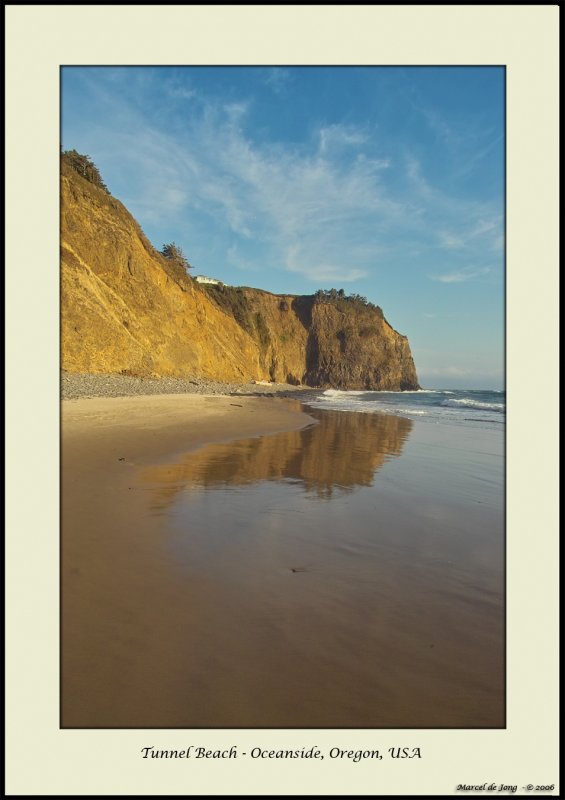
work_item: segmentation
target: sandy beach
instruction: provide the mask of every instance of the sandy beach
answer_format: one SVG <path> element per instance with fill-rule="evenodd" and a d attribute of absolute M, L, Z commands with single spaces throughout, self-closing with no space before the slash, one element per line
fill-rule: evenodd
<path fill-rule="evenodd" d="M 148 396 L 67 400 L 62 403 L 62 551 L 62 654 L 63 684 L 62 725 L 89 727 L 107 723 L 121 680 L 115 671 L 124 666 L 120 656 L 104 665 L 109 640 L 114 642 L 124 622 L 138 611 L 148 629 L 166 630 L 167 624 L 175 624 L 170 614 L 177 605 L 174 583 L 159 562 L 154 562 L 149 537 L 159 534 L 160 520 L 147 513 L 147 496 L 135 481 L 136 470 L 143 465 L 154 464 L 179 452 L 184 453 L 210 442 L 219 442 L 239 436 L 258 436 L 282 430 L 294 430 L 313 422 L 295 402 L 285 400 L 189 395 L 152 395 Z M 151 702 L 149 693 L 141 708 L 131 708 L 131 717 L 119 719 L 118 724 L 130 727 L 146 721 Z M 147 657 L 132 643 L 131 653 L 122 657 L 131 666 L 132 659 Z M 137 669 L 124 671 L 124 680 L 136 680 Z M 171 603 L 164 618 L 162 611 L 163 602 Z M 154 593 L 155 603 L 147 602 Z"/>
<path fill-rule="evenodd" d="M 499 442 L 464 430 L 421 424 L 396 416 L 310 410 L 294 399 L 222 396 L 160 395 L 63 401 L 62 407 L 62 727 L 170 728 L 175 727 L 500 727 L 504 724 L 503 629 L 503 531 Z"/>

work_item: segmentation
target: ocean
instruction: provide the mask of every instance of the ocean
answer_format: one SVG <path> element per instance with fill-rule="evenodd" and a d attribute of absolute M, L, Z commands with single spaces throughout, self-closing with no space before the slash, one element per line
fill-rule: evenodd
<path fill-rule="evenodd" d="M 323 410 L 344 411 L 366 413 L 380 412 L 436 424 L 443 423 L 461 425 L 466 427 L 499 429 L 505 422 L 506 401 L 504 391 L 489 390 L 453 389 L 422 390 L 399 392 L 367 391 L 343 391 L 328 389 L 318 396 L 307 401 L 307 405 Z"/>

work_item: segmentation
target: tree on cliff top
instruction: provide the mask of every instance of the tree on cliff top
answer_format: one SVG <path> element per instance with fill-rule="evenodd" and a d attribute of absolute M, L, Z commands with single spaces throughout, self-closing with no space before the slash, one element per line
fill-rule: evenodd
<path fill-rule="evenodd" d="M 182 250 L 175 242 L 171 242 L 162 246 L 161 254 L 174 264 L 181 267 L 186 270 L 194 268 L 192 266 L 188 261 Z"/>
<path fill-rule="evenodd" d="M 331 304 L 337 307 L 343 312 L 352 311 L 356 308 L 364 308 L 376 311 L 378 315 L 384 318 L 382 310 L 379 306 L 368 301 L 366 297 L 353 293 L 347 296 L 344 290 L 332 288 L 328 290 L 320 289 L 314 294 L 314 303 L 320 303 Z"/>
<path fill-rule="evenodd" d="M 62 157 L 66 163 L 87 180 L 102 189 L 109 194 L 109 190 L 103 181 L 99 171 L 89 156 L 80 154 L 75 149 L 62 152 Z"/>

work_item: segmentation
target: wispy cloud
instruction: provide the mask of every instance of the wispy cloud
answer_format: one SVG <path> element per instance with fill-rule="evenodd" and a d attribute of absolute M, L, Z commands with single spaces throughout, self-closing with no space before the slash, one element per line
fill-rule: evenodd
<path fill-rule="evenodd" d="M 143 225 L 163 221 L 189 231 L 197 217 L 202 231 L 214 230 L 215 258 L 221 257 L 220 240 L 225 260 L 247 269 L 255 257 L 274 268 L 298 274 L 314 283 L 329 281 L 335 284 L 358 281 L 381 270 L 431 263 L 441 249 L 450 250 L 451 269 L 426 277 L 444 283 L 462 283 L 488 274 L 489 268 L 474 268 L 488 246 L 500 238 L 501 222 L 488 206 L 442 192 L 425 174 L 420 161 L 409 152 L 405 162 L 394 160 L 379 142 L 376 126 L 321 122 L 301 144 L 262 140 L 252 125 L 253 101 L 243 97 L 202 97 L 189 82 L 173 76 L 165 83 L 168 109 L 176 98 L 181 100 L 165 128 L 158 113 L 143 102 L 144 87 L 152 82 L 151 74 L 141 76 L 130 93 L 122 72 L 107 81 L 84 79 L 89 92 L 96 97 L 99 123 L 92 131 L 92 140 L 119 175 L 127 175 L 128 194 L 121 198 Z M 293 79 L 289 70 L 278 67 L 263 71 L 263 79 L 276 91 Z M 119 93 L 113 88 L 118 77 L 122 81 Z"/>
<path fill-rule="evenodd" d="M 473 246 L 478 243 L 479 247 L 485 246 L 496 250 L 495 244 L 502 237 L 502 218 L 499 214 L 489 219 L 481 217 L 469 221 L 465 219 L 459 222 L 459 227 L 457 231 L 447 230 L 439 230 L 437 236 L 439 246 L 444 249 L 453 250 L 462 250 Z M 480 209 L 477 213 L 481 214 Z"/>
<path fill-rule="evenodd" d="M 462 167 L 454 172 L 453 177 L 456 178 L 461 178 L 471 173 L 479 162 L 483 159 L 498 145 L 503 141 L 503 135 L 499 134 L 490 141 L 483 147 L 480 148 L 464 161 L 464 163 Z"/>
<path fill-rule="evenodd" d="M 197 96 L 197 92 L 195 88 L 187 82 L 185 77 L 182 81 L 178 76 L 173 76 L 162 82 L 162 89 L 167 95 L 175 100 L 192 100 Z"/>
<path fill-rule="evenodd" d="M 343 283 L 351 283 L 364 277 L 368 274 L 365 270 L 349 267 L 343 264 L 333 264 L 329 262 L 313 263 L 309 260 L 310 257 L 307 251 L 307 247 L 302 247 L 295 245 L 288 249 L 287 255 L 286 266 L 289 271 L 300 274 L 312 280 L 325 281 Z"/>
<path fill-rule="evenodd" d="M 367 274 L 366 264 L 380 252 L 374 232 L 382 221 L 402 218 L 402 205 L 390 198 L 378 179 L 387 159 L 368 159 L 356 150 L 347 158 L 322 157 L 322 153 L 272 145 L 260 147 L 245 135 L 241 125 L 234 124 L 233 108 L 209 108 L 204 121 L 195 122 L 185 134 L 185 148 L 197 159 L 198 169 L 187 173 L 189 203 L 208 208 L 211 215 L 220 210 L 224 221 L 235 235 L 261 242 L 270 249 L 273 260 L 280 268 L 299 273 L 313 281 L 332 280 L 344 282 L 358 280 Z M 363 141 L 349 130 L 331 131 L 333 138 L 348 138 L 351 144 Z"/>
<path fill-rule="evenodd" d="M 323 154 L 327 153 L 336 147 L 351 146 L 358 146 L 364 144 L 368 138 L 367 132 L 361 128 L 356 126 L 339 124 L 334 124 L 322 127 L 319 132 L 320 142 L 320 153 Z"/>
<path fill-rule="evenodd" d="M 446 249 L 457 249 L 461 248 L 465 246 L 465 239 L 460 235 L 455 234 L 447 231 L 439 231 L 438 236 L 440 246 Z"/>
<path fill-rule="evenodd" d="M 234 236 L 260 243 L 269 249 L 271 261 L 280 268 L 299 273 L 313 281 L 355 281 L 367 274 L 366 264 L 380 252 L 374 230 L 386 220 L 400 219 L 403 207 L 390 198 L 378 179 L 384 163 L 355 154 L 346 160 L 275 146 L 258 147 L 241 130 L 246 109 L 243 103 L 221 107 L 209 107 L 203 117 L 193 120 L 179 138 L 134 123 L 133 112 L 129 132 L 111 135 L 113 157 L 130 166 L 134 173 L 143 177 L 135 188 L 135 196 L 125 199 L 143 218 L 152 220 L 192 208 L 213 219 L 218 229 L 225 225 Z"/>
<path fill-rule="evenodd" d="M 438 275 L 427 275 L 430 280 L 446 283 L 459 283 L 464 282 L 487 275 L 492 270 L 485 266 L 484 268 L 472 269 L 464 269 L 459 271 L 455 271 Z"/>
<path fill-rule="evenodd" d="M 463 117 L 455 121 L 446 119 L 445 115 L 436 108 L 418 103 L 412 102 L 412 108 L 422 117 L 431 133 L 441 141 L 450 155 L 459 161 L 459 165 L 452 173 L 452 179 L 458 179 L 471 173 L 475 168 L 495 147 L 503 142 L 504 135 L 500 133 L 494 134 L 493 129 L 483 125 L 479 118 Z"/>
<path fill-rule="evenodd" d="M 483 234 L 488 233 L 499 230 L 500 222 L 500 218 L 487 220 L 483 219 L 479 219 L 476 223 L 473 229 L 470 234 L 471 237 L 479 236 Z"/>
<path fill-rule="evenodd" d="M 223 108 L 230 123 L 236 124 L 249 112 L 249 102 L 240 101 L 238 102 L 233 102 L 225 104 Z"/>
<path fill-rule="evenodd" d="M 493 257 L 493 253 L 501 255 L 503 240 L 503 217 L 497 204 L 476 201 L 465 195 L 451 193 L 435 184 L 426 176 L 419 160 L 413 154 L 408 154 L 405 161 L 405 172 L 410 198 L 415 210 L 405 231 L 412 229 L 419 242 L 421 252 L 428 257 L 428 264 L 433 258 L 437 261 L 441 251 L 448 251 L 453 264 L 451 269 L 443 273 L 426 275 L 429 279 L 447 283 L 458 283 L 485 276 L 491 267 L 476 268 L 476 263 Z"/>
<path fill-rule="evenodd" d="M 459 145 L 462 140 L 462 136 L 456 131 L 452 125 L 448 123 L 444 116 L 435 109 L 431 107 L 425 107 L 421 105 L 413 103 L 413 108 L 420 113 L 421 113 L 432 132 L 446 144 L 453 147 Z"/>
<path fill-rule="evenodd" d="M 291 74 L 289 70 L 281 67 L 273 67 L 266 70 L 264 76 L 264 81 L 275 93 L 280 94 L 285 90 L 291 78 Z"/>
<path fill-rule="evenodd" d="M 470 82 L 460 69 L 436 82 L 430 70 L 328 69 L 274 68 L 70 68 L 63 70 L 63 145 L 91 155 L 110 190 L 125 204 L 157 247 L 173 239 L 182 246 L 197 270 L 230 283 L 259 286 L 272 291 L 304 293 L 332 287 L 358 292 L 385 308 L 389 320 L 409 337 L 422 384 L 444 386 L 491 385 L 500 381 L 502 323 L 500 319 L 504 238 L 501 97 L 497 101 L 491 80 L 479 71 Z M 473 91 L 456 93 L 463 84 Z"/>

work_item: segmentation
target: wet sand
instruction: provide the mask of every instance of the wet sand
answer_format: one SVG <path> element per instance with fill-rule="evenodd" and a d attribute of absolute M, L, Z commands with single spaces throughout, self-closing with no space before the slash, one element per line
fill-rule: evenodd
<path fill-rule="evenodd" d="M 164 709 L 150 689 L 153 658 L 168 660 L 167 637 L 175 631 L 175 610 L 185 598 L 186 585 L 175 581 L 157 546 L 167 526 L 148 511 L 148 493 L 135 477 L 140 467 L 198 447 L 207 442 L 228 440 L 237 435 L 253 436 L 301 427 L 312 422 L 297 403 L 281 400 L 188 395 L 95 398 L 62 402 L 61 525 L 62 616 L 62 726 L 140 726 L 161 718 Z M 133 697 L 131 709 L 127 700 L 125 713 L 119 709 L 124 688 L 126 697 Z"/>
<path fill-rule="evenodd" d="M 488 432 L 422 424 L 391 416 L 312 411 L 305 417 L 297 400 L 177 397 L 64 402 L 63 407 L 62 565 L 63 569 L 62 725 L 66 727 L 255 727 L 260 728 L 503 727 L 504 717 L 502 438 Z"/>

